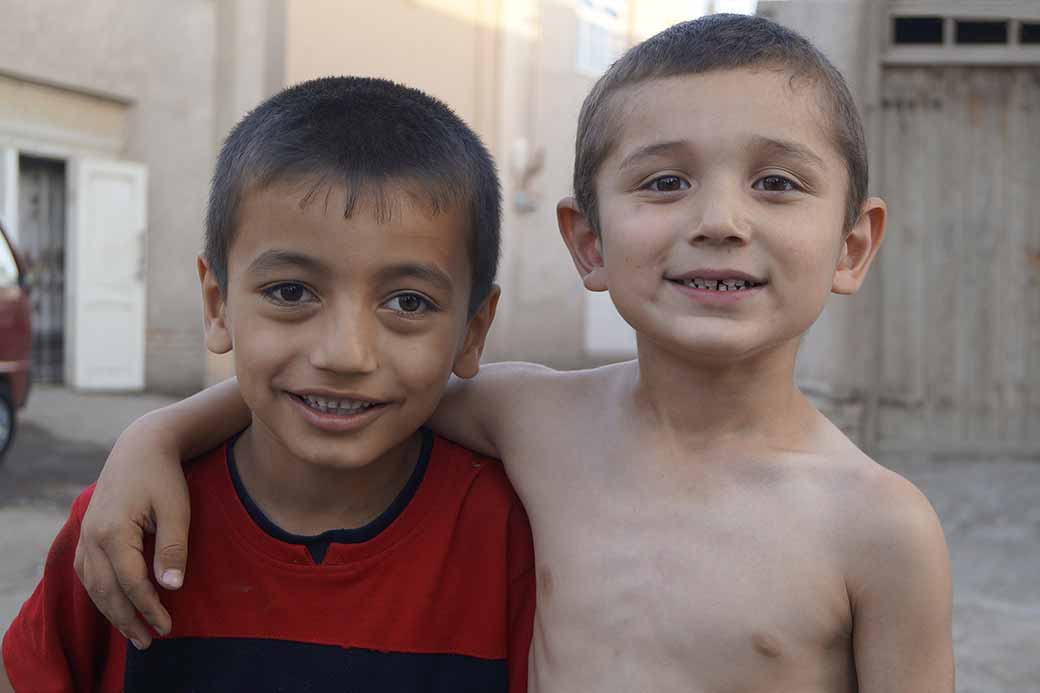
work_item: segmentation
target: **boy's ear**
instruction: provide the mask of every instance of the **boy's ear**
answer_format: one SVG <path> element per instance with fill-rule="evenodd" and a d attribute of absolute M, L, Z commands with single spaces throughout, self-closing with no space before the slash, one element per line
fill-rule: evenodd
<path fill-rule="evenodd" d="M 586 215 L 580 208 L 574 197 L 565 197 L 557 204 L 557 214 L 559 230 L 581 277 L 585 288 L 591 291 L 604 291 L 608 289 L 600 239 Z"/>
<path fill-rule="evenodd" d="M 841 252 L 832 283 L 832 293 L 850 295 L 858 291 L 877 252 L 884 236 L 887 210 L 885 202 L 878 197 L 871 197 L 864 202 L 859 217 L 843 242 Z"/>
<path fill-rule="evenodd" d="M 204 319 L 204 327 L 206 346 L 212 353 L 219 354 L 228 353 L 232 348 L 231 334 L 228 328 L 226 316 L 226 304 L 215 276 L 202 256 L 198 256 L 197 261 L 197 266 L 202 292 Z"/>
<path fill-rule="evenodd" d="M 479 370 L 480 360 L 485 344 L 487 335 L 494 318 L 500 294 L 500 289 L 498 285 L 493 285 L 487 297 L 474 314 L 469 318 L 466 332 L 461 350 L 457 354 L 453 363 L 453 373 L 460 378 L 473 378 Z"/>

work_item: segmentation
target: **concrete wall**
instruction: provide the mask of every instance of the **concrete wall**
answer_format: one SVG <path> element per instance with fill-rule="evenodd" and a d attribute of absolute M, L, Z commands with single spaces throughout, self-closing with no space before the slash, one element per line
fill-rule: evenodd
<path fill-rule="evenodd" d="M 566 369 L 588 365 L 583 352 L 583 311 L 585 292 L 557 230 L 555 208 L 558 199 L 570 193 L 575 128 L 581 104 L 594 80 L 575 71 L 577 24 L 573 3 L 552 1 L 536 3 L 532 31 L 527 35 L 508 34 L 504 37 L 503 60 L 502 134 L 499 144 L 505 201 L 504 233 L 507 238 L 502 264 L 503 295 L 499 318 L 489 344 L 488 358 L 496 360 L 531 360 Z M 528 161 L 540 151 L 545 160 L 542 168 L 522 190 L 525 148 Z"/>
<path fill-rule="evenodd" d="M 419 88 L 447 103 L 485 139 L 489 138 L 494 99 L 493 90 L 488 90 L 495 63 L 494 43 L 487 40 L 486 31 L 493 32 L 499 3 L 482 0 L 454 0 L 440 3 L 396 0 L 374 3 L 343 2 L 339 0 L 288 1 L 286 8 L 285 75 L 287 85 L 324 75 L 343 74 L 383 77 Z"/>
<path fill-rule="evenodd" d="M 126 106 L 126 134 L 117 155 L 149 166 L 148 292 L 146 358 L 146 377 L 148 388 L 176 392 L 192 390 L 201 384 L 204 365 L 200 335 L 197 280 L 192 263 L 199 246 L 207 185 L 213 159 L 215 4 L 210 0 L 138 0 L 129 3 L 122 0 L 35 0 L 31 2 L 3 2 L 0 11 L 0 72 L 30 82 L 48 84 L 71 93 L 88 93 Z"/>

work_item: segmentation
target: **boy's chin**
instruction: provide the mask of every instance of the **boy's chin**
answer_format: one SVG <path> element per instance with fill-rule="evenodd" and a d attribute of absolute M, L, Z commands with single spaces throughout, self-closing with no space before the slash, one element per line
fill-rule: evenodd
<path fill-rule="evenodd" d="M 779 352 L 786 354 L 790 350 L 797 351 L 798 337 L 777 339 L 745 334 L 712 334 L 701 331 L 695 334 L 674 333 L 652 341 L 687 364 L 709 368 L 720 368 L 740 365 L 770 356 Z"/>

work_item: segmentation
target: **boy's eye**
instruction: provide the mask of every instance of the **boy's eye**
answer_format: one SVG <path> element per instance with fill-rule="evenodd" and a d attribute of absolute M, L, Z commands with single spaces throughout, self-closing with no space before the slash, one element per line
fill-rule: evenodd
<path fill-rule="evenodd" d="M 689 183 L 680 177 L 675 175 L 666 175 L 655 178 L 644 186 L 656 192 L 674 192 L 684 190 L 690 187 Z"/>
<path fill-rule="evenodd" d="M 314 294 L 303 285 L 295 282 L 283 282 L 263 289 L 263 294 L 277 304 L 286 305 L 296 305 L 314 300 Z"/>
<path fill-rule="evenodd" d="M 787 192 L 799 190 L 801 188 L 790 179 L 786 177 L 778 175 L 768 175 L 755 181 L 753 188 L 769 192 Z"/>
<path fill-rule="evenodd" d="M 433 309 L 433 305 L 429 300 L 418 294 L 414 293 L 403 293 L 392 297 L 387 301 L 385 305 L 392 310 L 399 313 L 413 315 L 425 313 Z"/>

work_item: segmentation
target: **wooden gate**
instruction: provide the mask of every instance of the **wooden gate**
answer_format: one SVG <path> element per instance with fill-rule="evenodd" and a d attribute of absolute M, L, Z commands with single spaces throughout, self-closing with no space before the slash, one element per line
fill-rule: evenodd
<path fill-rule="evenodd" d="M 65 312 L 66 183 L 64 162 L 21 156 L 19 164 L 19 247 L 27 262 L 27 272 L 32 310 L 32 357 L 31 372 L 34 381 L 62 383 L 64 370 Z"/>
<path fill-rule="evenodd" d="M 939 453 L 1040 455 L 1040 67 L 887 67 L 883 75 L 880 189 L 890 207 L 890 226 L 879 260 L 882 278 L 881 385 L 876 433 L 879 450 Z"/>

